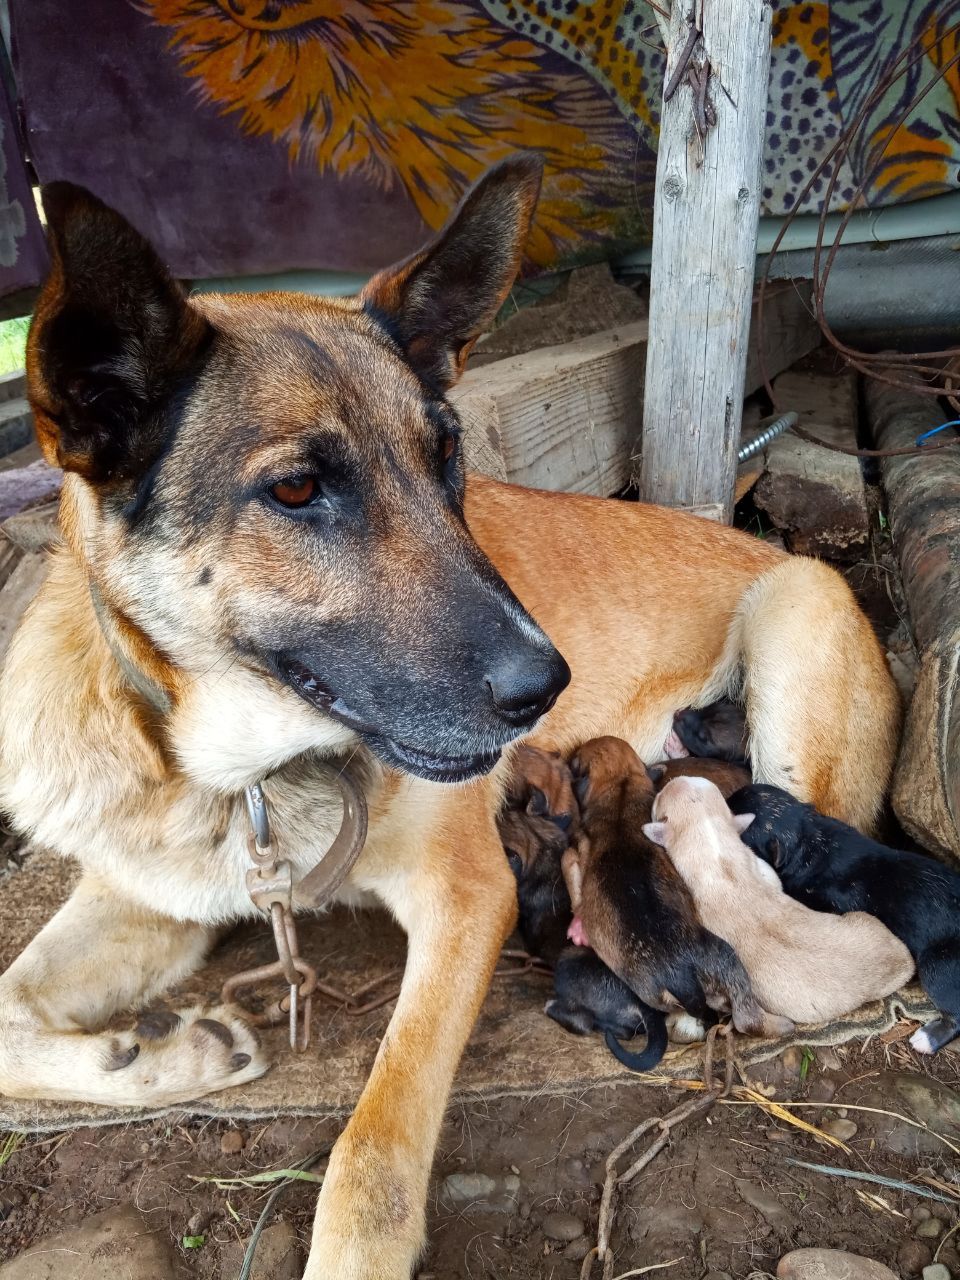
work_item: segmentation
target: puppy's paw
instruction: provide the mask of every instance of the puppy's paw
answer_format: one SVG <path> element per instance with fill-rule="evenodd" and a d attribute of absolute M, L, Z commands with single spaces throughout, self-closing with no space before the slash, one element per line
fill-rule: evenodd
<path fill-rule="evenodd" d="M 684 745 L 675 730 L 672 729 L 665 741 L 664 748 L 664 754 L 669 760 L 687 758 L 691 753 Z"/>
<path fill-rule="evenodd" d="M 188 1101 L 221 1089 L 248 1082 L 262 1075 L 271 1065 L 262 1050 L 258 1033 L 233 1006 L 194 1007 L 176 1012 L 164 1010 L 144 1011 L 131 1032 L 103 1036 L 102 1070 L 112 1076 L 114 1088 L 110 1091 L 117 1103 L 132 1105 L 171 1104 Z"/>
<path fill-rule="evenodd" d="M 686 1011 L 667 1015 L 667 1028 L 670 1041 L 682 1044 L 689 1044 L 703 1042 L 706 1037 L 706 1026 L 703 1021 Z"/>
<path fill-rule="evenodd" d="M 909 1043 L 914 1050 L 921 1054 L 928 1055 L 933 1054 L 937 1051 L 937 1047 L 933 1042 L 927 1027 L 922 1027 L 910 1036 Z"/>

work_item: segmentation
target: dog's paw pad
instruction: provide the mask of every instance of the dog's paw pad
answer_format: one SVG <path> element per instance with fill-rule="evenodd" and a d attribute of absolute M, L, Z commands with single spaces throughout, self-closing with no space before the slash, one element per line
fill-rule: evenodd
<path fill-rule="evenodd" d="M 134 1034 L 141 1040 L 155 1041 L 162 1040 L 175 1033 L 180 1029 L 181 1021 L 179 1014 L 165 1010 L 149 1010 L 140 1015 L 135 1028 Z"/>
<path fill-rule="evenodd" d="M 214 1019 L 204 1017 L 194 1022 L 192 1029 L 192 1036 L 197 1037 L 209 1036 L 227 1048 L 233 1048 L 235 1042 L 233 1034 L 229 1027 L 223 1023 Z"/>

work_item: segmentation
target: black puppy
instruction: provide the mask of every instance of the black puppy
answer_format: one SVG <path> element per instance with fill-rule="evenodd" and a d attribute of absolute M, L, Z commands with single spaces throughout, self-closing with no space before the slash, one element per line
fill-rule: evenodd
<path fill-rule="evenodd" d="M 677 713 L 674 718 L 673 730 L 682 745 L 692 756 L 719 759 L 746 767 L 748 756 L 748 732 L 744 711 L 729 699 L 722 699 L 701 709 L 688 708 Z"/>
<path fill-rule="evenodd" d="M 588 948 L 568 945 L 566 934 L 573 914 L 561 867 L 562 854 L 567 848 L 576 810 L 568 767 L 558 756 L 526 746 L 516 752 L 513 774 L 508 785 L 508 807 L 498 820 L 499 833 L 518 886 L 519 928 L 526 949 L 554 968 L 555 997 L 545 1005 L 545 1012 L 569 1031 L 582 1035 L 602 1031 L 608 1048 L 621 1063 L 635 1071 L 648 1071 L 658 1064 L 667 1048 L 667 1032 L 664 1014 L 647 1006 Z M 647 1030 L 647 1045 L 641 1053 L 632 1052 L 619 1043 Z"/>
<path fill-rule="evenodd" d="M 940 1011 L 940 1016 L 913 1034 L 910 1043 L 919 1053 L 934 1053 L 960 1035 L 960 875 L 928 855 L 891 849 L 770 785 L 750 785 L 735 793 L 728 802 L 733 813 L 755 813 L 755 820 L 741 836 L 751 849 L 775 868 L 787 893 L 815 910 L 842 912 L 862 910 L 875 916 L 904 943 L 913 956 L 921 984 Z"/>

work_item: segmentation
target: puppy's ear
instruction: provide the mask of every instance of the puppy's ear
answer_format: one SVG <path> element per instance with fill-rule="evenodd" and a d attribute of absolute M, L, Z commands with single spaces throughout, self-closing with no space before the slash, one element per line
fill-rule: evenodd
<path fill-rule="evenodd" d="M 780 867 L 783 857 L 783 852 L 781 844 L 778 838 L 774 836 L 769 839 L 766 846 L 770 861 L 772 866 L 776 869 Z"/>
<path fill-rule="evenodd" d="M 589 776 L 585 774 L 575 776 L 573 786 L 573 790 L 576 798 L 579 805 L 583 806 L 585 804 L 590 783 Z"/>
<path fill-rule="evenodd" d="M 209 325 L 187 302 L 181 286 L 173 280 L 150 245 L 125 219 L 82 188 L 59 181 L 42 189 L 52 265 L 35 310 L 28 343 L 29 396 L 34 410 L 39 442 L 48 461 L 98 482 L 135 477 L 150 466 L 161 446 L 158 410 L 208 339 Z"/>
<path fill-rule="evenodd" d="M 755 820 L 755 814 L 751 813 L 742 813 L 744 814 L 733 815 L 733 824 L 737 831 L 742 835 L 746 830 Z"/>
<path fill-rule="evenodd" d="M 663 762 L 645 766 L 648 778 L 655 785 L 662 779 L 667 769 L 667 764 Z"/>
<path fill-rule="evenodd" d="M 532 785 L 529 799 L 526 806 L 526 812 L 532 816 L 538 816 L 543 817 L 549 815 L 549 808 L 546 796 L 542 789 Z"/>
<path fill-rule="evenodd" d="M 385 318 L 416 372 L 432 390 L 442 395 L 458 378 L 475 340 L 491 325 L 516 276 L 538 198 L 543 168 L 540 156 L 523 151 L 495 166 L 471 189 L 447 225 L 430 245 L 410 258 L 377 274 L 360 294 L 363 305 Z"/>
<path fill-rule="evenodd" d="M 667 824 L 663 821 L 654 821 L 643 824 L 642 829 L 643 833 L 655 844 L 665 847 L 667 842 Z"/>

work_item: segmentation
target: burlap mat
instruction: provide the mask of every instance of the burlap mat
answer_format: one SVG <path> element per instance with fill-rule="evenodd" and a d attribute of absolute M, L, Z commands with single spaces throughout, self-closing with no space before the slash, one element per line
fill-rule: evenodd
<path fill-rule="evenodd" d="M 649 1083 L 650 1077 L 632 1075 L 613 1059 L 598 1036 L 574 1037 L 541 1012 L 551 990 L 548 976 L 525 974 L 497 980 L 492 985 L 458 1071 L 453 1097 L 466 1102 L 502 1096 L 576 1092 L 598 1084 Z M 312 1048 L 304 1055 L 292 1054 L 279 1028 L 264 1037 L 275 1065 L 261 1080 L 200 1099 L 172 1113 L 254 1120 L 282 1114 L 343 1115 L 352 1108 L 365 1082 L 392 1009 L 392 1003 L 359 1017 L 347 1015 L 339 1005 L 321 999 L 315 1005 Z M 337 909 L 325 917 L 301 924 L 302 948 L 325 980 L 350 993 L 374 979 L 400 973 L 406 952 L 403 934 L 384 912 Z M 50 854 L 35 853 L 21 869 L 0 877 L 0 970 L 5 969 L 67 896 L 74 878 L 72 867 Z M 932 1008 L 920 990 L 911 989 L 828 1027 L 805 1028 L 782 1042 L 739 1041 L 739 1050 L 745 1066 L 773 1057 L 789 1044 L 816 1046 L 835 1045 L 887 1030 L 902 1017 L 926 1019 Z M 0 1128 L 41 1131 L 121 1122 L 171 1113 L 171 1109 L 140 1111 L 72 1103 L 14 1101 L 0 1097 Z M 206 968 L 176 992 L 186 1003 L 199 997 L 214 1000 L 225 976 L 274 959 L 266 929 L 245 926 L 220 943 Z M 700 1046 L 671 1049 L 657 1074 L 671 1076 L 699 1075 Z"/>

